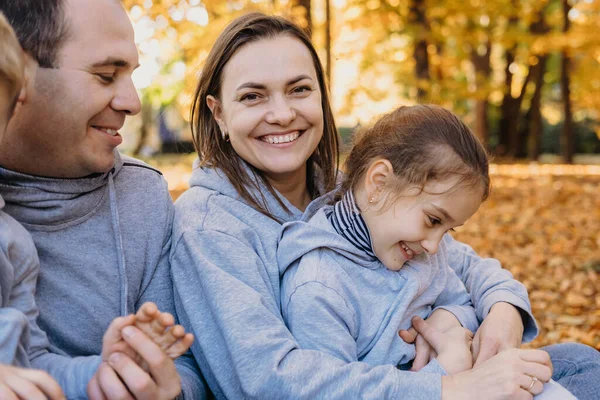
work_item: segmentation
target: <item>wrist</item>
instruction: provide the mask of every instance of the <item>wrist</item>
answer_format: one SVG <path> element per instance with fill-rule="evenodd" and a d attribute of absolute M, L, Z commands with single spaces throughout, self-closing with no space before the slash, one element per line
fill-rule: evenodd
<path fill-rule="evenodd" d="M 522 332 L 524 328 L 522 316 L 518 308 L 510 303 L 504 302 L 497 302 L 492 306 L 490 310 L 490 314 L 499 315 L 502 319 L 506 320 L 511 323 L 514 327 L 518 327 Z"/>

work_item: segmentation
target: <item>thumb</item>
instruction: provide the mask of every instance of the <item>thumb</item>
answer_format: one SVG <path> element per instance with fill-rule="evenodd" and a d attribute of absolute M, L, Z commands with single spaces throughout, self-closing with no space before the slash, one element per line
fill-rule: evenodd
<path fill-rule="evenodd" d="M 499 346 L 495 344 L 491 341 L 483 341 L 479 343 L 479 351 L 477 356 L 473 367 L 475 367 L 491 358 L 497 354 L 499 350 Z"/>
<path fill-rule="evenodd" d="M 436 329 L 431 326 L 420 317 L 414 316 L 411 321 L 413 326 L 419 334 L 421 334 L 425 340 L 429 343 L 438 354 L 441 353 L 441 347 L 444 343 L 444 335 Z"/>
<path fill-rule="evenodd" d="M 404 341 L 407 343 L 414 343 L 418 334 L 414 327 L 412 327 L 407 330 L 401 330 L 399 331 L 399 335 L 402 339 Z"/>

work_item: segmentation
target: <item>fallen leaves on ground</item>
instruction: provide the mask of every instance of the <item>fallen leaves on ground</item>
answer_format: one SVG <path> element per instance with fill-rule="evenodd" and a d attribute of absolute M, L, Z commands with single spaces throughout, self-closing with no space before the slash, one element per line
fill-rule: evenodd
<path fill-rule="evenodd" d="M 538 347 L 554 343 L 574 341 L 586 344 L 600 350 L 600 166 L 546 166 L 514 164 L 492 166 L 492 194 L 476 215 L 454 234 L 457 239 L 469 244 L 482 256 L 496 258 L 528 288 L 534 314 L 540 327 L 540 334 L 528 347 Z M 167 178 L 174 200 L 186 189 L 191 170 L 191 163 L 187 158 L 185 163 L 175 164 L 167 163 L 159 166 Z"/>

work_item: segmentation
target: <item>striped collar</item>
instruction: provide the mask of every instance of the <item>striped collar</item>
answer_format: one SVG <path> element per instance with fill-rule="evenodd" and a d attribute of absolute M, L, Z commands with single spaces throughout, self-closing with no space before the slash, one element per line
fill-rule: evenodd
<path fill-rule="evenodd" d="M 343 195 L 342 199 L 335 204 L 332 212 L 328 216 L 329 220 L 338 234 L 342 236 L 350 242 L 357 248 L 363 251 L 372 258 L 377 258 L 373 250 L 369 230 L 361 214 L 351 189 Z"/>

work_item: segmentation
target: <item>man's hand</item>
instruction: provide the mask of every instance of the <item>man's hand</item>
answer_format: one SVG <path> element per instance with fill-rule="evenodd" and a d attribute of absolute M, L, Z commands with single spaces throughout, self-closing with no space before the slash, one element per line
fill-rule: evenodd
<path fill-rule="evenodd" d="M 31 399 L 32 400 L 65 400 L 65 397 L 58 383 L 44 371 L 20 368 L 12 366 L 0 364 L 0 399 L 7 400 Z"/>
<path fill-rule="evenodd" d="M 169 400 L 175 398 L 181 391 L 181 381 L 173 361 L 167 353 L 142 332 L 134 326 L 125 326 L 121 332 L 124 340 L 149 367 L 149 373 L 145 372 L 137 363 L 125 354 L 118 352 L 113 353 L 109 356 L 107 361 L 103 361 L 96 373 L 88 385 L 88 397 L 93 400 L 108 400 L 112 399 L 129 400 L 135 399 L 144 400 Z"/>
<path fill-rule="evenodd" d="M 475 367 L 484 362 L 503 350 L 520 347 L 522 340 L 524 329 L 521 316 L 518 310 L 513 305 L 504 302 L 500 302 L 493 305 L 488 315 L 482 323 L 475 335 L 472 345 L 472 350 L 474 365 Z"/>
<path fill-rule="evenodd" d="M 412 326 L 409 330 L 403 330 L 399 331 L 399 335 L 406 343 L 415 343 L 416 355 L 411 370 L 412 371 L 418 371 L 430 362 L 432 359 L 437 357 L 437 353 L 429 343 Z M 426 319 L 427 325 L 440 332 L 444 332 L 456 327 L 461 327 L 461 325 L 457 318 L 451 313 L 443 309 L 437 309 Z"/>

